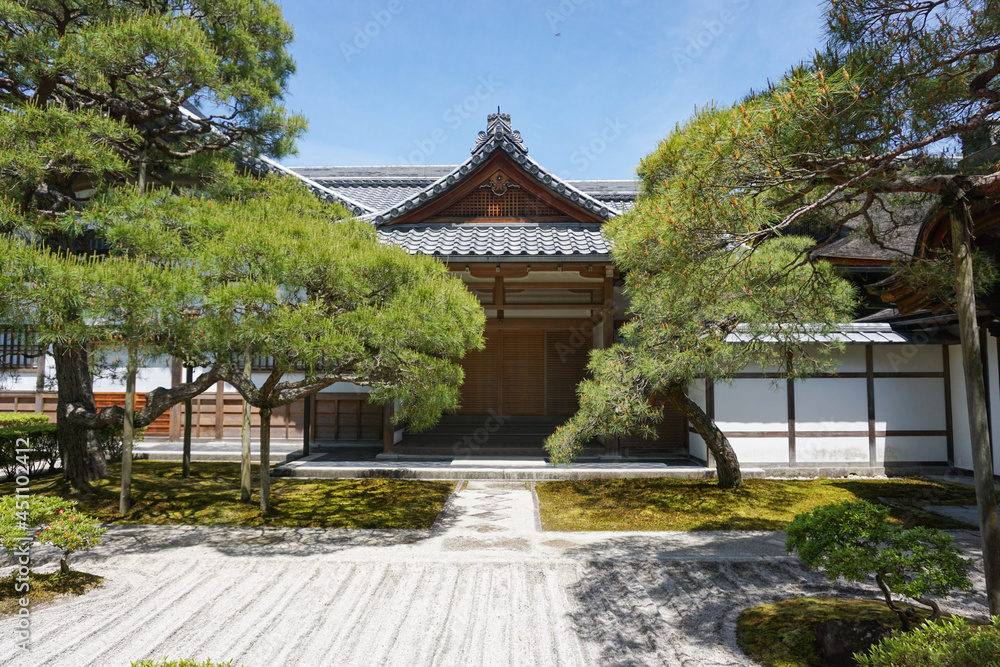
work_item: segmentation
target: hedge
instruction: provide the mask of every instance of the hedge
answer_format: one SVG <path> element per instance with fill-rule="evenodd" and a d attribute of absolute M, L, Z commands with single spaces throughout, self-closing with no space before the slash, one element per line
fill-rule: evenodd
<path fill-rule="evenodd" d="M 926 623 L 909 632 L 894 634 L 874 647 L 868 655 L 855 655 L 856 662 L 863 667 L 1000 667 L 1000 619 L 994 618 L 994 626 L 976 626 L 958 618 L 932 623 Z"/>
<path fill-rule="evenodd" d="M 50 423 L 48 416 L 42 414 L 26 413 L 0 413 L 0 429 L 6 428 Z"/>
<path fill-rule="evenodd" d="M 56 424 L 36 423 L 24 426 L 7 426 L 0 429 L 0 469 L 10 479 L 18 473 L 18 468 L 27 467 L 29 474 L 34 474 L 47 466 L 49 471 L 54 469 L 59 458 L 59 449 L 56 437 Z M 18 460 L 18 440 L 28 440 L 31 449 Z"/>

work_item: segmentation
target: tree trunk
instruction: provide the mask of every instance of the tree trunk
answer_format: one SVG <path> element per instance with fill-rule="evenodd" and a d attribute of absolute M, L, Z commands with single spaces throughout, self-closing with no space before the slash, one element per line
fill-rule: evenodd
<path fill-rule="evenodd" d="M 270 440 L 270 434 L 271 408 L 262 408 L 259 410 L 260 420 L 260 507 L 261 511 L 267 513 L 270 509 L 270 480 L 269 473 L 270 469 L 269 462 Z"/>
<path fill-rule="evenodd" d="M 686 395 L 683 388 L 677 388 L 666 391 L 666 397 L 687 419 L 696 432 L 700 435 L 715 458 L 717 467 L 718 487 L 725 489 L 733 489 L 739 487 L 742 482 L 742 477 L 737 457 L 726 436 L 697 404 Z"/>
<path fill-rule="evenodd" d="M 241 453 L 241 502 L 246 503 L 251 502 L 252 490 L 251 459 L 251 405 L 243 398 L 242 406 Z M 244 372 L 248 378 L 252 377 L 252 360 L 248 349 L 244 356 Z"/>
<path fill-rule="evenodd" d="M 67 574 L 71 571 L 68 565 L 68 555 L 63 555 L 60 560 L 60 573 Z"/>
<path fill-rule="evenodd" d="M 100 449 L 96 432 L 78 424 L 72 423 L 68 418 L 68 409 L 71 404 L 78 404 L 88 411 L 96 412 L 87 348 L 73 348 L 55 343 L 53 350 L 58 388 L 57 426 L 56 432 L 63 466 L 63 476 L 78 490 L 88 492 L 93 490 L 90 483 L 107 477 L 106 462 Z"/>
<path fill-rule="evenodd" d="M 125 402 L 125 411 L 123 423 L 123 446 L 121 468 L 119 514 L 126 515 L 131 509 L 132 456 L 134 437 L 135 395 L 135 386 L 138 367 L 138 352 L 134 345 L 130 344 L 128 351 Z"/>
<path fill-rule="evenodd" d="M 192 425 L 192 416 L 193 402 L 190 398 L 185 401 L 185 416 L 182 453 L 182 477 L 187 479 L 190 475 L 191 451 Z M 193 380 L 193 367 L 188 366 L 186 381 L 190 384 Z"/>
<path fill-rule="evenodd" d="M 1000 537 L 993 474 L 990 438 L 986 409 L 986 400 L 973 278 L 972 252 L 967 205 L 962 198 L 951 207 L 950 213 L 952 242 L 956 275 L 956 293 L 970 427 L 972 454 L 986 583 L 987 599 L 991 615 L 1000 615 Z"/>

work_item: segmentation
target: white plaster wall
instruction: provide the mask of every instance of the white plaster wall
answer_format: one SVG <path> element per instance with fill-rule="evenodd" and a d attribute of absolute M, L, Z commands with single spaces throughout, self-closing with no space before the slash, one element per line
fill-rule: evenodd
<path fill-rule="evenodd" d="M 0 391 L 34 392 L 36 389 L 36 384 L 37 378 L 35 370 L 29 371 L 16 371 L 3 375 L 0 379 Z"/>
<path fill-rule="evenodd" d="M 1000 469 L 1000 429 L 1000 366 L 997 355 L 997 338 L 987 335 L 986 342 L 988 357 L 986 378 L 989 396 L 989 403 L 991 419 L 991 437 L 993 457 L 993 470 L 996 475 Z"/>
<path fill-rule="evenodd" d="M 145 393 L 160 387 L 169 388 L 171 384 L 171 362 L 169 357 L 158 357 L 151 359 L 143 359 L 136 378 L 136 393 Z M 124 369 L 126 365 L 127 353 L 123 351 L 108 351 L 103 353 L 103 358 L 105 362 L 116 366 L 122 370 L 122 377 L 118 379 L 99 377 L 95 379 L 93 388 L 95 392 L 125 392 Z"/>
<path fill-rule="evenodd" d="M 944 380 L 940 378 L 876 378 L 874 382 L 876 425 L 877 430 L 938 430 L 942 431 L 946 429 L 946 419 L 944 397 Z"/>
<path fill-rule="evenodd" d="M 741 464 L 762 463 L 788 463 L 788 443 L 786 437 L 764 438 L 751 438 L 730 438 L 730 442 Z"/>
<path fill-rule="evenodd" d="M 836 366 L 836 370 L 840 372 L 866 372 L 866 366 L 864 345 L 846 345 L 843 350 L 835 354 L 834 359 Z"/>
<path fill-rule="evenodd" d="M 952 395 L 954 447 L 954 466 L 972 471 L 971 441 L 962 357 L 960 345 L 949 346 Z"/>
<path fill-rule="evenodd" d="M 734 432 L 787 431 L 788 420 L 787 407 L 787 390 L 785 381 L 774 382 L 766 379 L 737 379 L 730 383 L 717 383 L 715 387 L 715 422 L 723 432 Z"/>
<path fill-rule="evenodd" d="M 873 345 L 873 364 L 875 372 L 941 372 L 943 365 L 943 357 L 940 346 L 934 345 L 924 345 L 907 344 L 903 345 Z"/>
<path fill-rule="evenodd" d="M 795 395 L 796 427 L 797 431 L 868 431 L 867 391 L 866 380 L 862 378 L 816 378 L 795 381 L 794 389 Z M 804 460 L 801 456 L 797 454 L 797 459 Z"/>
<path fill-rule="evenodd" d="M 869 463 L 869 446 L 867 436 L 861 437 L 796 437 L 796 463 L 820 463 L 839 464 L 843 463 L 864 464 Z"/>
<path fill-rule="evenodd" d="M 877 438 L 876 445 L 877 461 L 882 462 L 947 462 L 947 438 L 943 436 L 891 436 L 883 438 Z"/>
<path fill-rule="evenodd" d="M 688 386 L 688 396 L 700 407 L 704 410 L 706 409 L 705 382 L 703 379 L 697 379 Z M 707 460 L 708 449 L 703 440 L 697 433 L 689 432 L 689 453 L 693 456 L 703 460 Z"/>

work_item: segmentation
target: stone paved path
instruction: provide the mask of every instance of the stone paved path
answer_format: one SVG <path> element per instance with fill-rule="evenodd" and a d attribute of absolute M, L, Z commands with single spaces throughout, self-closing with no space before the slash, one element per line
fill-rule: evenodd
<path fill-rule="evenodd" d="M 106 585 L 90 594 L 33 611 L 34 651 L 19 654 L 14 647 L 14 619 L 0 620 L 0 664 L 15 666 L 119 666 L 140 658 L 210 657 L 246 667 L 352 665 L 751 665 L 735 645 L 734 621 L 741 608 L 794 595 L 875 594 L 872 588 L 832 586 L 784 554 L 781 533 L 552 533 L 538 530 L 534 495 L 526 483 L 473 481 L 452 496 L 434 528 L 428 531 L 344 531 L 305 529 L 276 530 L 141 526 L 111 528 L 105 546 L 76 560 L 78 568 L 107 577 Z M 984 613 L 982 593 L 969 600 L 948 600 L 947 609 Z M 959 535 L 974 550 L 975 534 Z"/>

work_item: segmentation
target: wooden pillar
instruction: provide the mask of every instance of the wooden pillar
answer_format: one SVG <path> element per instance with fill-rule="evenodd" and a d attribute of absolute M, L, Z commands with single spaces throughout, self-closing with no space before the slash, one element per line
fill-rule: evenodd
<path fill-rule="evenodd" d="M 793 371 L 793 366 L 792 353 L 789 351 L 786 358 L 788 376 L 786 380 L 787 413 L 788 429 L 788 465 L 792 466 L 797 464 L 797 448 L 795 391 L 794 380 L 790 375 Z"/>
<path fill-rule="evenodd" d="M 181 437 L 182 427 L 182 421 L 181 404 L 178 403 L 170 408 L 169 419 L 169 436 L 171 440 L 176 440 Z M 181 383 L 182 375 L 182 365 L 177 358 L 171 358 L 171 387 L 176 387 Z"/>
<path fill-rule="evenodd" d="M 311 438 L 312 406 L 315 395 L 311 395 L 304 399 L 303 433 L 303 455 L 307 457 L 310 453 Z"/>
<path fill-rule="evenodd" d="M 611 347 L 614 343 L 614 315 L 613 268 L 609 266 L 606 269 L 604 282 L 602 288 L 603 312 L 602 311 L 603 321 L 603 347 L 606 349 Z"/>
<path fill-rule="evenodd" d="M 865 347 L 866 383 L 868 426 L 869 466 L 875 467 L 877 460 L 876 415 L 874 380 L 873 345 L 868 343 Z"/>
<path fill-rule="evenodd" d="M 394 431 L 391 420 L 393 407 L 391 404 L 386 404 L 383 408 L 382 435 L 383 441 L 383 454 L 392 454 L 394 443 Z"/>
<path fill-rule="evenodd" d="M 502 309 L 505 304 L 505 287 L 503 275 L 497 275 L 495 279 L 493 297 L 493 305 L 497 310 L 497 319 L 502 320 L 504 316 L 504 313 Z"/>
<path fill-rule="evenodd" d="M 224 435 L 224 381 L 219 381 L 217 385 L 215 405 L 215 428 L 214 430 L 216 439 L 222 439 Z"/>
<path fill-rule="evenodd" d="M 947 462 L 950 466 L 954 466 L 955 459 L 954 452 L 954 437 L 953 418 L 951 374 L 950 367 L 950 350 L 948 345 L 942 344 L 942 361 L 944 388 L 944 402 L 946 426 L 946 452 Z"/>

